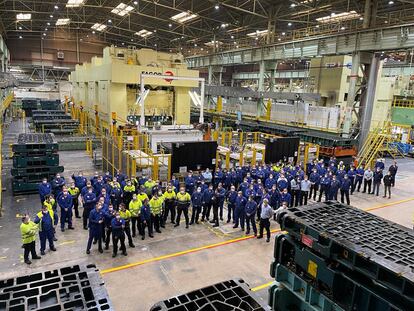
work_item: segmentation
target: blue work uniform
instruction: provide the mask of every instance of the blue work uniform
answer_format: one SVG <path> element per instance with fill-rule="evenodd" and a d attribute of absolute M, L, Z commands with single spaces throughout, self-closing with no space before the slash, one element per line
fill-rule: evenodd
<path fill-rule="evenodd" d="M 49 245 L 50 249 L 54 249 L 54 227 L 57 223 L 57 219 L 54 219 L 53 212 L 47 211 L 47 213 L 43 213 L 41 210 L 36 216 L 34 220 L 34 223 L 39 224 L 39 233 L 40 243 L 41 247 L 40 248 L 41 252 L 44 252 L 46 248 L 46 240 L 48 240 Z"/>
<path fill-rule="evenodd" d="M 66 221 L 68 224 L 68 228 L 72 228 L 72 213 L 73 201 L 72 197 L 69 193 L 65 196 L 62 194 L 58 196 L 57 201 L 57 202 L 61 209 L 61 216 L 60 220 L 61 226 L 61 230 L 64 231 Z"/>
<path fill-rule="evenodd" d="M 99 211 L 95 208 L 90 212 L 89 217 L 89 234 L 87 246 L 87 250 L 90 250 L 92 243 L 93 239 L 97 240 L 99 250 L 103 249 L 102 248 L 102 234 L 103 230 L 104 222 L 100 223 L 101 219 L 103 221 L 105 220 L 105 216 L 102 210 Z"/>
<path fill-rule="evenodd" d="M 257 232 L 257 229 L 255 220 L 257 211 L 257 203 L 253 200 L 248 200 L 245 206 L 246 222 L 246 234 L 249 234 L 250 230 L 250 224 L 251 224 L 253 231 L 256 236 Z"/>
<path fill-rule="evenodd" d="M 244 230 L 245 214 L 245 206 L 247 202 L 246 198 L 243 196 L 237 196 L 236 200 L 235 201 L 235 208 L 234 215 L 235 223 L 234 228 L 237 228 L 240 221 L 240 225 L 242 229 L 243 230 Z"/>
<path fill-rule="evenodd" d="M 38 191 L 39 189 L 39 194 L 41 203 L 43 204 L 47 195 L 51 194 L 52 190 L 51 184 L 47 182 L 48 183 L 44 183 L 42 182 L 39 186 Z"/>

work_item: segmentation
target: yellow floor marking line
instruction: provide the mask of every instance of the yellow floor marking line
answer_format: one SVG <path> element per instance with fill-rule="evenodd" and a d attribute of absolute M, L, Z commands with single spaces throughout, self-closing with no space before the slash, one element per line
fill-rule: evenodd
<path fill-rule="evenodd" d="M 70 240 L 68 241 L 64 241 L 58 244 L 61 246 L 64 245 L 72 244 L 76 243 L 76 240 Z"/>
<path fill-rule="evenodd" d="M 252 288 L 251 291 L 256 292 L 254 291 L 258 291 L 266 288 L 270 286 L 274 281 L 272 281 L 267 283 L 266 283 L 262 285 Z"/>
<path fill-rule="evenodd" d="M 139 266 L 150 263 L 168 259 L 185 255 L 192 253 L 199 252 L 205 250 L 219 247 L 239 242 L 247 240 L 254 238 L 254 235 L 247 236 L 238 238 L 217 243 L 207 245 L 178 252 L 165 255 L 144 260 L 116 267 L 101 270 L 101 274 L 105 274 L 114 272 L 134 267 Z M 273 233 L 278 232 L 281 229 L 275 229 L 270 231 Z"/>
<path fill-rule="evenodd" d="M 405 199 L 397 201 L 387 203 L 382 205 L 376 206 L 369 208 L 363 210 L 365 211 L 371 211 L 387 207 L 404 203 L 409 202 L 414 200 L 414 198 L 407 198 L 409 199 Z"/>
<path fill-rule="evenodd" d="M 7 256 L 2 256 L 1 258 L 0 256 L 0 260 L 7 259 Z"/>

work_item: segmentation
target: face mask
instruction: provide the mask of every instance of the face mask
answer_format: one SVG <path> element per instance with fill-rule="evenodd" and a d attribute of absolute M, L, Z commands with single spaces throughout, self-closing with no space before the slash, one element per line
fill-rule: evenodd
<path fill-rule="evenodd" d="M 80 174 L 79 173 L 79 177 L 82 177 L 84 175 Z"/>
<path fill-rule="evenodd" d="M 43 212 L 43 214 L 45 214 L 47 213 L 47 210 L 45 210 L 41 212 Z"/>
<path fill-rule="evenodd" d="M 57 175 L 56 178 L 60 178 L 60 175 Z"/>
<path fill-rule="evenodd" d="M 181 195 L 182 194 L 186 193 L 184 191 L 180 191 Z"/>
<path fill-rule="evenodd" d="M 132 184 L 129 182 L 126 184 L 129 186 Z"/>
<path fill-rule="evenodd" d="M 109 212 L 113 212 L 113 208 L 109 208 Z"/>
<path fill-rule="evenodd" d="M 119 220 L 120 220 L 120 216 L 116 216 L 116 219 Z"/>
<path fill-rule="evenodd" d="M 69 193 L 67 192 L 63 192 L 64 195 L 67 195 Z"/>

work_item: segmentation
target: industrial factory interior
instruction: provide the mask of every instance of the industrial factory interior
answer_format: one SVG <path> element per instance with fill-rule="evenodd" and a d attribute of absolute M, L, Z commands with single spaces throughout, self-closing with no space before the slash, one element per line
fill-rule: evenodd
<path fill-rule="evenodd" d="M 0 0 L 0 167 L 0 311 L 59 310 L 178 311 L 414 311 L 414 0 L 14 0 Z"/>

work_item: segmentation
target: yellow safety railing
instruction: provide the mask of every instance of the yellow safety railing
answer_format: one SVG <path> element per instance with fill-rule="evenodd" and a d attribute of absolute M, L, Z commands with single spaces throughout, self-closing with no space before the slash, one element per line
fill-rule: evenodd
<path fill-rule="evenodd" d="M 1 104 L 1 109 L 0 113 L 3 115 L 5 111 L 9 108 L 14 98 L 14 94 L 12 92 L 8 95 L 7 95 L 3 102 Z M 0 169 L 2 170 L 2 151 L 3 133 L 3 128 L 4 124 L 2 123 L 0 126 Z M 0 216 L 2 216 L 2 179 L 0 176 Z"/>
<path fill-rule="evenodd" d="M 405 108 L 407 108 L 414 109 L 414 99 L 404 99 L 395 97 L 393 101 L 392 107 Z"/>

